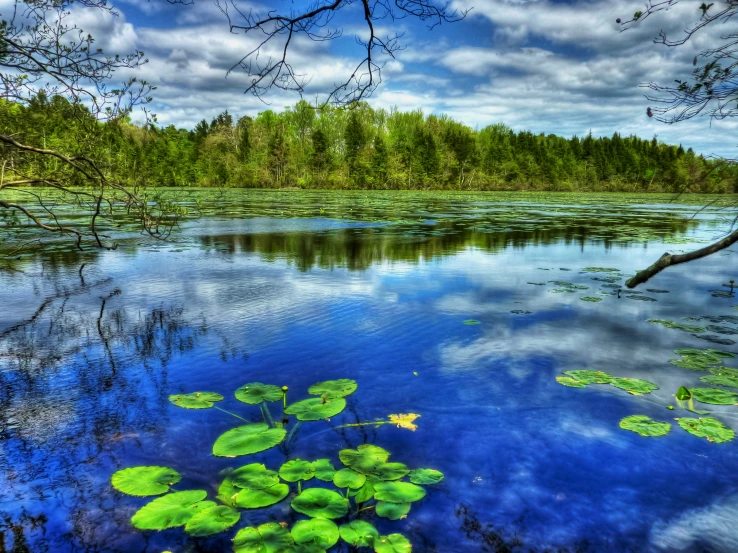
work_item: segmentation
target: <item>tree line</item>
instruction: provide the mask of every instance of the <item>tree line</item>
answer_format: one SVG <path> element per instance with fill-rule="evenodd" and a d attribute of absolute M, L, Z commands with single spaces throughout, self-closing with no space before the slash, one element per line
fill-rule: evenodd
<path fill-rule="evenodd" d="M 120 181 L 135 186 L 206 186 L 229 187 L 417 190 L 523 190 L 733 193 L 738 186 L 738 166 L 734 163 L 710 159 L 682 147 L 615 133 L 612 137 L 563 137 L 513 130 L 501 123 L 475 130 L 444 115 L 426 115 L 420 110 L 405 112 L 373 108 L 364 102 L 350 108 L 314 107 L 303 100 L 281 112 L 266 110 L 253 117 L 236 118 L 225 110 L 211 121 L 202 120 L 193 130 L 136 124 L 126 117 L 99 123 L 81 105 L 73 105 L 62 96 L 48 96 L 42 92 L 25 104 L 0 100 L 0 133 L 14 135 L 19 142 L 72 155 L 82 152 L 98 161 L 102 169 Z M 5 172 L 12 169 L 15 174 L 54 174 L 65 169 L 55 157 L 24 156 L 22 152 L 2 151 Z"/>

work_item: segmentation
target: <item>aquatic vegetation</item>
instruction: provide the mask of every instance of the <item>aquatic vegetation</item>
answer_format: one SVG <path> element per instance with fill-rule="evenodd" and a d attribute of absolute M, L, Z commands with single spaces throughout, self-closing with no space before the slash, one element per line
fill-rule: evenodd
<path fill-rule="evenodd" d="M 262 463 L 250 463 L 226 472 L 215 497 L 219 503 L 207 499 L 207 492 L 202 490 L 172 491 L 169 487 L 181 480 L 181 475 L 171 468 L 155 466 L 132 467 L 120 470 L 110 477 L 115 489 L 133 496 L 164 495 L 141 507 L 130 520 L 133 526 L 142 530 L 159 530 L 183 526 L 186 534 L 197 537 L 220 533 L 236 525 L 241 518 L 241 509 L 258 509 L 273 506 L 291 495 L 290 484 L 297 484 L 289 503 L 292 510 L 310 518 L 296 521 L 290 530 L 287 523 L 269 522 L 239 529 L 233 540 L 234 553 L 323 553 L 337 544 L 340 539 L 355 547 L 373 547 L 375 552 L 410 552 L 413 546 L 400 534 L 381 536 L 373 525 L 360 519 L 362 512 L 373 508 L 377 516 L 398 521 L 408 516 L 412 503 L 427 497 L 424 485 L 436 484 L 444 480 L 443 472 L 428 468 L 411 469 L 402 463 L 390 461 L 390 452 L 374 444 L 362 444 L 356 449 L 345 449 L 337 452 L 343 468 L 337 470 L 328 457 L 311 461 L 297 458 L 288 460 L 275 472 Z M 266 401 L 277 401 L 283 397 L 286 389 L 259 383 L 246 384 L 236 391 L 236 398 L 248 405 L 259 405 L 264 422 L 241 425 L 227 431 L 217 438 L 213 446 L 213 454 L 222 457 L 233 457 L 265 451 L 291 439 L 296 428 L 304 421 L 327 419 L 345 408 L 345 396 L 357 391 L 357 383 L 349 378 L 318 383 L 309 388 L 308 392 L 321 397 L 302 400 L 284 408 L 284 418 L 276 423 L 262 405 Z M 343 427 L 390 424 L 412 430 L 418 428 L 413 422 L 421 415 L 414 413 L 390 414 L 388 420 L 339 425 Z M 318 486 L 302 489 L 302 483 L 313 479 L 332 484 L 336 489 Z M 288 414 L 294 414 L 297 420 L 287 438 Z M 221 409 L 225 413 L 244 420 L 241 416 Z"/>
<path fill-rule="evenodd" d="M 730 405 L 738 403 L 738 394 L 730 391 L 717 388 L 690 388 L 689 390 L 692 397 L 693 398 L 703 403 L 719 405 Z"/>
<path fill-rule="evenodd" d="M 167 467 L 153 466 L 140 466 L 120 470 L 113 474 L 111 478 L 111 483 L 115 489 L 129 495 L 138 496 L 147 496 L 160 495 L 169 491 L 169 487 L 175 484 L 181 480 L 181 475 L 176 471 Z"/>
<path fill-rule="evenodd" d="M 675 419 L 682 428 L 691 434 L 701 438 L 706 438 L 709 442 L 722 443 L 730 441 L 734 439 L 735 435 L 734 431 L 730 428 L 725 426 L 719 421 L 709 416 L 704 418 L 681 418 Z"/>
<path fill-rule="evenodd" d="M 680 348 L 673 351 L 682 357 L 676 360 L 670 360 L 670 363 L 676 366 L 690 370 L 701 371 L 707 370 L 711 367 L 722 364 L 724 358 L 732 357 L 734 355 L 729 353 L 711 349 L 703 350 L 692 348 Z"/>
<path fill-rule="evenodd" d="M 214 403 L 224 399 L 222 395 L 211 392 L 194 392 L 187 394 L 169 395 L 169 401 L 177 406 L 189 409 L 203 409 L 213 407 Z"/>
<path fill-rule="evenodd" d="M 213 445 L 213 453 L 215 456 L 228 457 L 233 457 L 256 453 L 270 448 L 280 443 L 286 435 L 286 430 L 282 428 L 271 428 L 265 423 L 256 423 L 243 425 L 228 431 L 220 436 Z"/>
<path fill-rule="evenodd" d="M 613 381 L 614 377 L 602 371 L 584 370 L 568 370 L 563 373 L 585 384 L 608 384 Z"/>
<path fill-rule="evenodd" d="M 281 388 L 273 385 L 267 385 L 255 382 L 244 385 L 236 390 L 235 395 L 236 399 L 245 403 L 255 405 L 264 402 L 274 402 L 283 399 L 283 392 Z"/>
<path fill-rule="evenodd" d="M 620 389 L 622 389 L 633 395 L 647 394 L 654 390 L 658 389 L 658 386 L 645 380 L 634 378 L 614 378 L 610 384 Z"/>
<path fill-rule="evenodd" d="M 584 387 L 589 384 L 609 384 L 615 387 L 626 391 L 634 395 L 647 394 L 659 387 L 650 382 L 635 378 L 618 378 L 601 371 L 583 370 L 570 370 L 563 373 L 567 375 L 566 377 L 555 377 L 558 383 L 571 387 Z"/>
<path fill-rule="evenodd" d="M 565 386 L 577 388 L 585 388 L 586 384 L 574 378 L 569 377 L 557 376 L 556 379 L 557 382 Z"/>
<path fill-rule="evenodd" d="M 732 345 L 736 343 L 735 341 L 724 337 L 712 334 L 693 334 L 693 336 L 716 344 L 725 345 Z"/>
<path fill-rule="evenodd" d="M 621 429 L 629 430 L 643 436 L 648 437 L 663 436 L 669 433 L 672 425 L 666 422 L 656 421 L 645 415 L 632 415 L 622 419 L 619 424 Z"/>
<path fill-rule="evenodd" d="M 598 302 L 602 301 L 601 298 L 589 296 L 583 296 L 579 298 L 581 301 L 590 302 Z"/>
<path fill-rule="evenodd" d="M 198 513 L 216 506 L 215 502 L 205 500 L 207 492 L 203 490 L 191 490 L 172 493 L 156 499 L 141 508 L 133 515 L 131 522 L 137 528 L 143 530 L 161 530 L 184 525 Z"/>
<path fill-rule="evenodd" d="M 619 269 L 612 268 L 592 267 L 585 267 L 579 272 L 584 273 L 620 273 Z"/>
<path fill-rule="evenodd" d="M 511 310 L 510 313 L 515 314 L 524 315 L 528 315 L 533 313 L 533 312 L 525 310 Z"/>
<path fill-rule="evenodd" d="M 706 330 L 704 328 L 690 325 L 686 325 L 672 321 L 668 320 L 658 319 L 649 319 L 648 322 L 662 325 L 668 328 L 673 328 L 681 330 L 686 332 L 697 333 L 703 332 Z"/>
<path fill-rule="evenodd" d="M 462 324 L 470 326 L 481 324 L 480 321 L 473 319 L 469 319 L 462 322 L 464 323 Z"/>

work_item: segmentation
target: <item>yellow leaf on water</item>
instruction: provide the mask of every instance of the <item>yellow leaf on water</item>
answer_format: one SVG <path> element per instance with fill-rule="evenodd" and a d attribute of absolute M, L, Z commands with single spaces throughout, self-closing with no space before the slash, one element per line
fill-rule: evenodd
<path fill-rule="evenodd" d="M 419 417 L 419 414 L 411 413 L 406 414 L 389 414 L 390 423 L 397 425 L 398 428 L 404 428 L 413 431 L 417 430 L 417 425 L 413 424 L 413 421 Z"/>

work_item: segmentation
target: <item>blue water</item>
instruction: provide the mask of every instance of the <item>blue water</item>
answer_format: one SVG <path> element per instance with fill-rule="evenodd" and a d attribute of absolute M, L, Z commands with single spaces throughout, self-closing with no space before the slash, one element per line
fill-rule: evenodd
<path fill-rule="evenodd" d="M 612 206 L 594 201 L 571 206 L 479 204 L 454 199 L 443 211 L 443 200 L 408 215 L 415 223 L 344 217 L 213 217 L 185 224 L 173 244 L 136 240 L 109 252 L 36 256 L 0 274 L 0 526 L 6 551 L 95 552 L 228 551 L 237 529 L 270 521 L 291 523 L 300 518 L 286 500 L 270 508 L 244 512 L 235 528 L 212 538 L 188 538 L 181 528 L 145 533 L 130 526 L 130 516 L 149 500 L 122 495 L 109 485 L 110 474 L 127 466 L 160 465 L 174 468 L 184 476 L 177 489 L 204 489 L 213 500 L 224 470 L 259 461 L 276 470 L 286 459 L 330 457 L 339 468 L 338 450 L 372 442 L 392 452 L 392 461 L 442 470 L 446 477 L 399 522 L 364 514 L 383 534 L 402 532 L 419 552 L 738 552 L 738 441 L 717 445 L 684 432 L 675 422 L 668 436 L 648 439 L 619 428 L 620 418 L 641 413 L 663 421 L 693 415 L 673 404 L 678 386 L 696 387 L 702 374 L 670 365 L 675 347 L 715 348 L 738 353 L 733 344 L 716 345 L 690 333 L 651 324 L 647 320 L 736 314 L 735 299 L 710 293 L 737 275 L 733 251 L 669 269 L 641 287 L 654 301 L 632 300 L 580 270 L 593 266 L 618 268 L 626 276 L 650 264 L 665 251 L 689 250 L 720 234 L 719 214 L 706 213 L 688 224 L 680 221 L 690 206 L 669 204 Z M 290 386 L 289 401 L 305 398 L 310 384 L 333 378 L 353 378 L 360 385 L 344 412 L 330 420 L 301 424 L 289 445 L 235 460 L 211 455 L 214 439 L 240 422 L 219 410 L 183 410 L 168 402 L 169 394 L 205 390 L 226 396 L 219 406 L 255 422 L 261 420 L 260 409 L 237 402 L 232 391 L 250 381 Z M 565 370 L 585 368 L 649 380 L 660 388 L 648 396 L 634 396 L 609 386 L 563 387 L 554 379 Z M 415 432 L 389 425 L 340 428 L 336 426 L 411 412 L 420 414 Z M 738 429 L 735 406 L 700 406 L 727 425 Z M 552 293 L 556 279 L 589 287 L 575 293 Z M 601 296 L 599 304 L 580 301 L 580 296 Z"/>

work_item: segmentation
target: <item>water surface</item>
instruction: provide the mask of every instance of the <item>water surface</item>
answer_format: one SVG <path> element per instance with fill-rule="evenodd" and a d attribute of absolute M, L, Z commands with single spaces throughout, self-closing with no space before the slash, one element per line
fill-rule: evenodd
<path fill-rule="evenodd" d="M 642 413 L 660 421 L 693 415 L 682 409 L 667 410 L 679 385 L 698 386 L 701 374 L 670 365 L 675 347 L 715 348 L 738 353 L 734 343 L 715 344 L 698 335 L 649 323 L 649 319 L 736 315 L 735 300 L 721 285 L 736 276 L 733 250 L 664 271 L 635 294 L 622 293 L 587 267 L 614 268 L 629 276 L 666 252 L 688 251 L 720 235 L 728 227 L 718 206 L 697 213 L 702 198 L 616 195 L 413 194 L 228 192 L 195 191 L 189 201 L 200 217 L 186 220 L 171 242 L 152 241 L 127 230 L 116 251 L 80 252 L 56 242 L 21 251 L 0 275 L 0 522 L 6 551 L 100 552 L 229 551 L 236 529 L 270 520 L 295 522 L 287 501 L 257 512 L 245 512 L 235 529 L 213 538 L 187 538 L 181 529 L 141 533 L 128 520 L 148 500 L 121 495 L 109 485 L 110 474 L 122 467 L 155 464 L 174 468 L 184 476 L 178 489 L 205 489 L 213 499 L 223 470 L 256 461 L 275 469 L 287 459 L 330 457 L 338 467 L 337 450 L 372 442 L 389 450 L 397 462 L 442 470 L 447 478 L 397 522 L 367 516 L 383 533 L 400 532 L 411 538 L 416 552 L 730 552 L 738 550 L 737 442 L 712 444 L 688 434 L 675 424 L 666 438 L 645 438 L 618 428 L 621 417 Z M 350 377 L 360 384 L 346 411 L 333 419 L 302 426 L 291 445 L 237 460 L 212 457 L 211 445 L 236 420 L 216 410 L 188 411 L 169 404 L 168 395 L 205 389 L 225 395 L 222 407 L 257 422 L 261 414 L 234 399 L 233 390 L 250 380 L 290 386 L 291 399 L 303 398 L 313 382 Z M 655 382 L 660 388 L 648 396 L 633 396 L 609 386 L 563 387 L 554 378 L 569 369 L 594 369 Z M 335 429 L 337 425 L 409 412 L 421 414 L 416 432 L 390 426 Z M 735 406 L 701 406 L 727 425 L 738 429 Z M 588 287 L 566 294 L 558 280 Z M 722 342 L 738 341 L 734 334 L 719 334 Z"/>

